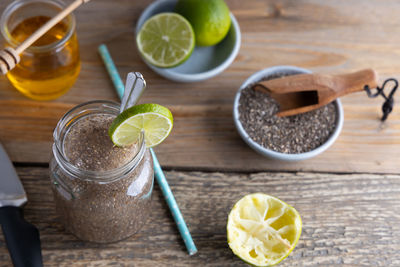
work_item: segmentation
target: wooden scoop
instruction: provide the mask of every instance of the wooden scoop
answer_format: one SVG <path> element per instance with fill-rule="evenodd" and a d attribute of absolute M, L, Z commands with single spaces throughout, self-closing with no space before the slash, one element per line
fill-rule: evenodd
<path fill-rule="evenodd" d="M 59 22 L 81 5 L 90 1 L 91 0 L 76 0 L 67 7 L 46 23 L 25 40 L 15 49 L 8 47 L 0 51 L 0 71 L 3 75 L 15 67 L 15 65 L 19 63 L 20 59 L 19 54 L 21 54 L 24 50 L 30 46 L 48 31 Z"/>
<path fill-rule="evenodd" d="M 277 115 L 282 117 L 294 115 L 307 112 L 321 107 L 331 102 L 337 98 L 355 92 L 362 91 L 366 85 L 370 88 L 377 88 L 377 75 L 375 71 L 371 69 L 367 69 L 348 74 L 336 75 L 308 74 L 302 74 L 283 77 L 257 83 L 253 89 L 267 93 L 279 103 L 280 109 Z"/>

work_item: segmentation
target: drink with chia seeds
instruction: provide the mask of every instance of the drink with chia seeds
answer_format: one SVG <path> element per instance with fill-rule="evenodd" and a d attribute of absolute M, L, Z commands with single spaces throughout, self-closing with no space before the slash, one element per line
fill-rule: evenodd
<path fill-rule="evenodd" d="M 119 112 L 119 104 L 107 101 L 94 101 L 77 106 L 66 114 L 59 122 L 54 132 L 53 157 L 50 166 L 50 174 L 57 211 L 65 228 L 81 239 L 94 242 L 106 243 L 121 240 L 137 232 L 145 223 L 151 208 L 151 196 L 153 185 L 153 164 L 151 156 L 144 142 L 144 137 L 140 138 L 135 144 L 125 147 L 118 147 L 113 144 L 108 134 L 108 129 L 112 122 Z"/>

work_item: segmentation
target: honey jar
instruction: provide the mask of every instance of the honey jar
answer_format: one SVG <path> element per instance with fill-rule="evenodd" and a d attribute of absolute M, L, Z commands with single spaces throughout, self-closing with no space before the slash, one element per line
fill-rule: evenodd
<path fill-rule="evenodd" d="M 74 84 L 79 74 L 80 68 L 79 46 L 75 29 L 76 22 L 73 14 L 70 14 L 29 47 L 20 55 L 21 59 L 14 69 L 7 73 L 7 77 L 14 87 L 27 97 L 37 100 L 49 100 L 57 98 L 67 92 L 70 87 Z M 5 42 L 3 46 L 10 46 L 15 48 L 28 37 L 49 20 L 67 6 L 62 2 L 58 0 L 17 0 L 10 4 L 5 10 L 0 20 L 1 29 L 1 33 Z"/>

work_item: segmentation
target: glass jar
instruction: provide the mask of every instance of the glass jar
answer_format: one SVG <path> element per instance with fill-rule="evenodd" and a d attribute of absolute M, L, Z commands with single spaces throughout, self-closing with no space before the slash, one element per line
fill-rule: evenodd
<path fill-rule="evenodd" d="M 154 182 L 153 163 L 151 155 L 146 147 L 143 134 L 136 144 L 128 148 L 119 148 L 114 146 L 108 136 L 107 131 L 111 120 L 119 114 L 119 104 L 109 101 L 92 101 L 77 106 L 66 113 L 58 123 L 54 131 L 53 156 L 50 163 L 50 176 L 57 211 L 65 228 L 83 240 L 101 243 L 114 242 L 130 236 L 139 230 L 145 223 L 151 209 L 151 196 Z"/>
<path fill-rule="evenodd" d="M 49 100 L 54 99 L 67 92 L 70 87 L 74 84 L 79 74 L 80 66 L 79 48 L 75 28 L 75 16 L 71 14 L 51 29 L 31 46 L 26 49 L 20 56 L 21 59 L 17 66 L 6 74 L 8 78 L 15 88 L 28 97 L 37 100 Z M 4 46 L 10 46 L 15 48 L 42 25 L 57 14 L 67 6 L 59 0 L 18 0 L 11 3 L 5 10 L 0 20 L 1 32 L 5 42 Z"/>

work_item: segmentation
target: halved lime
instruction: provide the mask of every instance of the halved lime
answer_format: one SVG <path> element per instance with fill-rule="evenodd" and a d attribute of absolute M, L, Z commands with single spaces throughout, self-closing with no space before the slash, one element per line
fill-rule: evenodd
<path fill-rule="evenodd" d="M 158 67 L 166 68 L 176 66 L 182 63 L 190 57 L 195 45 L 195 37 L 193 29 L 190 23 L 181 15 L 174 13 L 162 13 L 152 17 L 145 22 L 138 34 L 136 40 L 139 51 L 146 61 Z"/>
<path fill-rule="evenodd" d="M 108 132 L 111 139 L 114 144 L 121 147 L 132 144 L 138 140 L 142 131 L 144 131 L 146 147 L 153 147 L 161 143 L 171 132 L 173 125 L 173 117 L 171 113 L 167 108 L 157 104 L 142 104 L 140 105 L 134 106 L 124 111 L 115 118 L 110 127 Z"/>
<path fill-rule="evenodd" d="M 228 243 L 234 254 L 246 262 L 256 266 L 271 266 L 277 264 L 289 255 L 296 245 L 301 235 L 302 223 L 299 213 L 292 207 L 284 202 L 274 197 L 260 193 L 256 193 L 245 196 L 236 203 L 232 209 L 229 215 L 227 226 Z"/>

